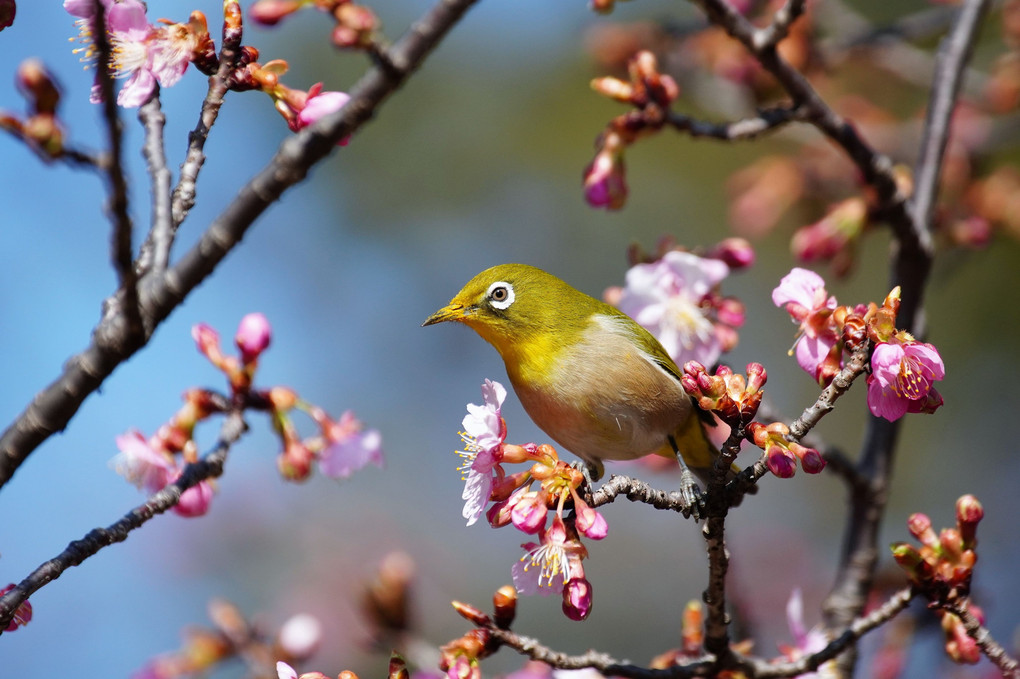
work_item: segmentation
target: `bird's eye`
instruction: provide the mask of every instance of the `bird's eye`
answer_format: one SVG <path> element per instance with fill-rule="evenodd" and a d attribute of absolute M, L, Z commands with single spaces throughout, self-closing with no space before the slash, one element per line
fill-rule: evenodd
<path fill-rule="evenodd" d="M 509 283 L 501 281 L 497 281 L 490 286 L 487 292 L 487 297 L 492 307 L 499 310 L 505 310 L 515 301 L 515 295 L 513 286 Z"/>

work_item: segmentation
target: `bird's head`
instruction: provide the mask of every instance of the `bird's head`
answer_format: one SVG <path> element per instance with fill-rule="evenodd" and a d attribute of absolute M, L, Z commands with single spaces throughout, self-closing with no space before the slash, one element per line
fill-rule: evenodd
<path fill-rule="evenodd" d="M 422 325 L 430 325 L 447 321 L 456 321 L 466 324 L 492 345 L 506 358 L 509 352 L 522 343 L 537 341 L 559 343 L 569 342 L 584 329 L 591 315 L 598 308 L 598 302 L 578 291 L 559 279 L 537 268 L 522 264 L 502 264 L 483 271 L 470 280 L 450 302 L 427 319 Z"/>

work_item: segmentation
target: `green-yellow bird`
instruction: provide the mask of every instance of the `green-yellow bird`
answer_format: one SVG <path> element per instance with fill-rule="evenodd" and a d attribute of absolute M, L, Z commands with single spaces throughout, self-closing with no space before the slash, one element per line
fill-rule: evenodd
<path fill-rule="evenodd" d="M 513 388 L 531 419 L 554 440 L 586 462 L 595 481 L 603 475 L 603 460 L 630 460 L 653 454 L 677 457 L 705 483 L 719 451 L 708 440 L 692 400 L 681 387 L 681 372 L 654 336 L 621 311 L 574 288 L 558 278 L 535 267 L 521 264 L 504 264 L 487 269 L 470 280 L 449 304 L 428 317 L 423 326 L 452 320 L 468 325 L 500 352 Z M 685 488 L 685 499 L 690 503 L 697 494 L 695 488 Z"/>

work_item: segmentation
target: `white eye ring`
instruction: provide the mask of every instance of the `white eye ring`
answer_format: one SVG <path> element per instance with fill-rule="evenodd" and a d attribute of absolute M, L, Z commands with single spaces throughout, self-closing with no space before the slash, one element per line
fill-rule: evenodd
<path fill-rule="evenodd" d="M 500 310 L 504 310 L 510 307 L 515 301 L 515 293 L 512 284 L 504 281 L 498 281 L 491 284 L 487 291 L 486 296 L 493 308 Z"/>

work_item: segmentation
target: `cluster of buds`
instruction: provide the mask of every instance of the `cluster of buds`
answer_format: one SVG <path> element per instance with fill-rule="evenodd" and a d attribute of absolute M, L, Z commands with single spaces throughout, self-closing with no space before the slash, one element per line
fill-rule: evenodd
<path fill-rule="evenodd" d="M 759 363 L 752 362 L 746 366 L 747 377 L 734 373 L 728 366 L 722 365 L 716 369 L 715 375 L 709 375 L 704 365 L 696 361 L 689 361 L 683 365 L 684 374 L 681 379 L 681 383 L 686 392 L 695 399 L 702 410 L 715 413 L 724 422 L 732 427 L 749 424 L 756 415 L 763 396 L 762 388 L 767 380 L 766 369 Z"/>
<path fill-rule="evenodd" d="M 653 251 L 648 252 L 639 243 L 632 243 L 627 250 L 627 260 L 631 267 L 641 264 L 652 264 L 664 258 L 666 254 L 672 251 L 687 252 L 702 258 L 719 260 L 728 266 L 731 271 L 738 271 L 748 268 L 754 264 L 756 255 L 750 242 L 741 237 L 728 237 L 709 247 L 690 247 L 680 244 L 673 235 L 667 234 L 659 238 Z"/>
<path fill-rule="evenodd" d="M 379 21 L 375 13 L 369 8 L 347 0 L 257 0 L 251 8 L 250 13 L 251 18 L 258 23 L 268 26 L 275 25 L 291 14 L 305 7 L 313 7 L 330 14 L 336 22 L 331 37 L 333 43 L 337 48 L 364 49 L 373 47 L 379 25 Z"/>
<path fill-rule="evenodd" d="M 290 388 L 280 386 L 257 390 L 253 384 L 260 356 L 271 344 L 271 325 L 262 313 L 251 313 L 242 318 L 234 338 L 238 355 L 224 354 L 217 331 L 204 323 L 193 326 L 192 336 L 200 352 L 226 376 L 230 390 L 229 397 L 201 387 L 190 389 L 184 393 L 184 406 L 149 439 L 136 430 L 130 430 L 115 440 L 120 453 L 112 461 L 114 468 L 131 482 L 150 493 L 157 492 L 180 477 L 186 465 L 198 460 L 199 452 L 194 436 L 196 424 L 212 416 L 234 409 L 268 411 L 282 442 L 283 451 L 279 459 L 280 473 L 289 480 L 304 480 L 310 475 L 312 462 L 317 461 L 322 472 L 329 477 L 344 478 L 368 464 L 382 465 L 381 437 L 376 430 L 366 430 L 352 413 L 346 412 L 335 421 L 323 409 L 305 402 Z M 213 494 L 212 481 L 204 480 L 183 492 L 173 511 L 184 516 L 199 516 L 207 513 Z M 290 416 L 294 409 L 305 411 L 318 425 L 318 435 L 304 439 L 300 436 Z"/>
<path fill-rule="evenodd" d="M 907 332 L 896 328 L 896 317 L 900 302 L 900 288 L 894 288 L 880 306 L 872 302 L 866 305 L 838 306 L 835 297 L 827 295 L 824 282 L 817 273 L 795 267 L 781 282 L 772 295 L 775 304 L 785 308 L 799 326 L 799 336 L 792 351 L 800 366 L 815 378 L 822 387 L 827 386 L 843 367 L 845 354 L 870 343 L 873 347 L 871 358 L 871 373 L 868 377 L 868 404 L 872 414 L 893 421 L 908 413 L 934 413 L 944 401 L 933 383 L 944 378 L 944 364 L 936 348 L 931 344 L 920 342 Z"/>
<path fill-rule="evenodd" d="M 17 630 L 19 627 L 27 625 L 32 619 L 33 615 L 33 611 L 31 603 L 26 600 L 17 607 L 11 621 L 3 631 L 10 632 Z M 12 583 L 0 589 L 0 598 L 14 589 L 15 585 Z"/>
<path fill-rule="evenodd" d="M 929 517 L 918 512 L 908 518 L 907 525 L 909 532 L 920 544 L 920 549 L 907 542 L 898 542 L 890 545 L 895 560 L 905 572 L 912 585 L 919 590 L 936 606 L 951 604 L 961 604 L 983 624 L 983 612 L 968 600 L 973 570 L 976 563 L 976 528 L 984 513 L 981 503 L 973 495 L 964 495 L 956 501 L 956 527 L 943 529 L 936 535 Z M 945 635 L 945 650 L 951 659 L 960 663 L 976 663 L 980 658 L 980 650 L 975 640 L 967 634 L 963 621 L 953 612 L 940 608 L 941 626 Z"/>
<path fill-rule="evenodd" d="M 943 603 L 965 598 L 969 593 L 972 574 L 977 558 L 975 550 L 977 544 L 976 529 L 984 513 L 981 503 L 973 495 L 964 495 L 956 501 L 956 528 L 943 528 L 937 535 L 929 517 L 918 512 L 908 518 L 907 525 L 909 532 L 921 545 L 919 549 L 906 542 L 895 542 L 891 547 L 894 558 L 905 572 L 913 585 L 919 588 L 932 602 Z"/>
<path fill-rule="evenodd" d="M 704 659 L 706 652 L 704 647 L 705 633 L 705 613 L 703 604 L 697 600 L 691 600 L 686 605 L 682 613 L 681 624 L 681 646 L 664 652 L 653 658 L 649 664 L 649 668 L 653 670 L 667 670 L 680 666 L 687 666 L 693 663 Z M 754 642 L 750 640 L 731 642 L 730 647 L 735 653 L 743 655 L 750 653 Z M 732 675 L 726 671 L 717 676 L 736 679 L 740 674 Z"/>
<path fill-rule="evenodd" d="M 825 461 L 816 449 L 806 447 L 789 439 L 790 430 L 784 423 L 776 422 L 766 425 L 759 422 L 752 422 L 746 426 L 748 437 L 765 452 L 767 466 L 770 472 L 780 478 L 791 478 L 795 473 L 798 461 L 805 472 L 811 474 L 820 473 L 826 466 Z"/>
<path fill-rule="evenodd" d="M 499 643 L 490 633 L 490 628 L 509 629 L 516 615 L 517 593 L 513 586 L 506 585 L 497 590 L 493 597 L 493 615 L 489 615 L 469 604 L 455 601 L 451 603 L 457 613 L 477 627 L 441 647 L 440 669 L 451 679 L 481 679 L 480 660 L 494 653 L 499 647 Z"/>
<path fill-rule="evenodd" d="M 154 657 L 134 676 L 149 679 L 181 679 L 206 673 L 223 663 L 241 658 L 263 669 L 267 675 L 273 668 L 275 660 L 285 663 L 302 662 L 317 652 L 322 640 L 322 625 L 316 618 L 307 614 L 294 615 L 283 624 L 275 635 L 267 635 L 245 617 L 232 602 L 216 598 L 207 605 L 212 627 L 189 627 L 186 631 L 183 646 L 177 650 Z"/>
<path fill-rule="evenodd" d="M 14 114 L 0 112 L 0 129 L 6 130 L 28 144 L 31 149 L 44 159 L 53 159 L 61 156 L 64 152 L 63 131 L 57 117 L 57 108 L 60 101 L 60 92 L 54 79 L 42 63 L 36 59 L 29 59 L 22 62 L 17 70 L 16 81 L 19 89 L 28 102 L 29 110 L 27 116 L 22 118 Z"/>
<path fill-rule="evenodd" d="M 458 452 L 464 461 L 460 468 L 465 482 L 463 497 L 466 501 L 464 515 L 470 526 L 484 513 L 492 527 L 512 525 L 526 534 L 537 536 L 538 541 L 521 545 L 527 552 L 513 567 L 514 582 L 519 592 L 527 594 L 562 594 L 564 613 L 573 620 L 583 620 L 589 615 L 592 604 L 592 588 L 585 576 L 582 561 L 588 554 L 579 536 L 599 541 L 607 535 L 607 525 L 604 517 L 581 498 L 578 490 L 584 482 L 584 474 L 560 459 L 550 445 L 517 445 L 505 443 L 507 431 L 500 409 L 507 390 L 497 382 L 486 380 L 482 387 L 484 403 L 480 405 L 469 404 L 461 435 L 467 449 Z M 508 475 L 504 464 L 528 464 L 527 469 Z"/>
<path fill-rule="evenodd" d="M 679 88 L 671 76 L 659 72 L 656 57 L 650 51 L 640 51 L 628 62 L 629 83 L 610 76 L 593 79 L 591 85 L 594 90 L 612 99 L 633 106 L 634 110 L 612 119 L 596 142 L 596 155 L 585 171 L 583 184 L 586 199 L 591 206 L 616 210 L 625 204 L 627 193 L 623 156 L 625 148 L 642 136 L 661 130 L 667 124 L 669 108 L 679 95 Z"/>
<path fill-rule="evenodd" d="M 328 477 L 341 479 L 350 477 L 353 473 L 370 463 L 378 467 L 383 466 L 383 454 L 381 448 L 381 436 L 377 430 L 365 430 L 363 425 L 351 411 L 344 412 L 339 419 L 333 419 L 320 407 L 304 402 L 290 388 L 276 387 L 268 391 L 267 396 L 275 430 L 281 438 L 283 450 L 278 458 L 278 468 L 284 478 L 293 481 L 304 481 L 310 477 L 313 462 L 317 462 L 319 470 Z M 293 410 L 302 411 L 314 420 L 318 428 L 318 434 L 305 438 L 301 437 L 291 417 Z"/>

